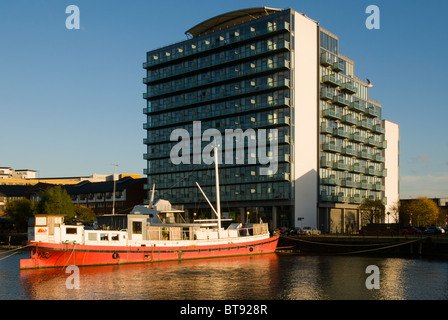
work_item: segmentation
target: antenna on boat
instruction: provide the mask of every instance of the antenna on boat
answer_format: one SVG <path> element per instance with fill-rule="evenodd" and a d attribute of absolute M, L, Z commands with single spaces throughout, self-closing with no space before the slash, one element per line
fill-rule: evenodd
<path fill-rule="evenodd" d="M 150 208 L 153 208 L 154 197 L 155 193 L 155 184 L 153 184 L 153 186 L 151 196 L 149 203 Z"/>
<path fill-rule="evenodd" d="M 215 211 L 215 209 L 211 203 L 198 183 L 197 181 L 196 184 L 203 195 L 207 201 L 214 213 L 216 214 L 218 223 L 218 238 L 220 238 L 221 220 L 221 215 L 220 198 L 219 183 L 218 162 L 218 153 L 217 151 L 218 149 L 215 145 L 214 150 L 215 174 L 216 178 L 216 204 L 217 208 Z"/>
<path fill-rule="evenodd" d="M 113 164 L 114 168 L 113 181 L 113 196 L 112 213 L 114 216 L 115 212 L 115 199 L 116 187 L 116 183 L 115 179 L 116 167 L 119 165 L 117 164 Z"/>

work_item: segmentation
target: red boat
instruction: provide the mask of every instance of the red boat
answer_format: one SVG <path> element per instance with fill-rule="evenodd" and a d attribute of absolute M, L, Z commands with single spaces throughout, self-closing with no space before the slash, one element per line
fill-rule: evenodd
<path fill-rule="evenodd" d="M 267 224 L 262 222 L 246 224 L 232 222 L 227 219 L 221 219 L 217 165 L 216 166 L 217 210 L 212 206 L 199 185 L 198 186 L 218 219 L 209 219 L 197 220 L 187 223 L 182 216 L 183 211 L 174 209 L 168 201 L 161 199 L 153 205 L 135 207 L 130 214 L 124 215 L 115 214 L 98 217 L 98 224 L 95 229 L 79 225 L 64 225 L 64 217 L 60 215 L 38 215 L 30 218 L 28 230 L 28 245 L 31 250 L 30 258 L 20 260 L 20 268 L 25 269 L 53 267 L 106 265 L 208 258 L 263 254 L 273 253 L 277 247 L 278 235 L 271 236 Z"/>

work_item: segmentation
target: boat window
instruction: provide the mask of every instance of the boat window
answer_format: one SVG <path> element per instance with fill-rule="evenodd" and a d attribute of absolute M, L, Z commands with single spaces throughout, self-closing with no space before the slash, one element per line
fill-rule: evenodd
<path fill-rule="evenodd" d="M 111 240 L 114 241 L 118 241 L 119 239 L 119 235 L 117 234 L 112 234 L 111 236 Z"/>
<path fill-rule="evenodd" d="M 95 233 L 88 233 L 88 240 L 93 241 L 97 241 L 97 234 Z"/>
<path fill-rule="evenodd" d="M 46 226 L 47 224 L 47 217 L 36 217 L 36 226 Z"/>
<path fill-rule="evenodd" d="M 66 228 L 66 234 L 77 234 L 77 228 Z"/>
<path fill-rule="evenodd" d="M 100 240 L 103 241 L 108 241 L 108 234 L 101 233 L 100 236 Z"/>
<path fill-rule="evenodd" d="M 135 221 L 133 222 L 133 226 L 132 233 L 135 234 L 142 234 L 142 222 L 140 221 Z"/>

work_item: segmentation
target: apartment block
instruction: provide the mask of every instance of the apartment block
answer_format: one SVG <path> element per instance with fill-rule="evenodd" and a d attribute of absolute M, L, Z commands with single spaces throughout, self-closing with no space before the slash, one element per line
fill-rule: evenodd
<path fill-rule="evenodd" d="M 211 217 L 210 207 L 196 186 L 197 181 L 213 203 L 216 199 L 213 165 L 193 160 L 198 151 L 203 154 L 214 138 L 203 133 L 219 131 L 223 137 L 228 129 L 266 131 L 266 141 L 257 141 L 257 149 L 264 145 L 268 159 L 277 163 L 276 169 L 260 174 L 266 166 L 252 151 L 250 136 L 246 136 L 243 144 L 235 142 L 236 148 L 244 149 L 244 163 L 240 163 L 242 153 L 235 152 L 240 158 L 230 162 L 222 160 L 220 164 L 221 206 L 224 216 L 241 222 L 262 220 L 274 227 L 313 226 L 328 232 L 350 232 L 360 229 L 359 206 L 364 199 L 378 199 L 388 206 L 391 200 L 398 199 L 399 163 L 399 126 L 382 119 L 382 105 L 369 96 L 370 83 L 355 76 L 355 63 L 339 52 L 339 38 L 305 15 L 294 10 L 260 7 L 229 12 L 206 20 L 186 31 L 187 40 L 147 52 L 147 60 L 142 64 L 147 74 L 143 81 L 147 88 L 143 96 L 147 103 L 143 111 L 148 120 L 144 123 L 147 166 L 145 170 L 148 194 L 154 184 L 157 191 L 155 196 L 183 206 L 190 216 L 203 215 Z M 184 129 L 191 138 L 189 148 L 192 161 L 174 164 L 170 156 L 173 149 L 180 142 L 171 134 L 177 129 Z M 201 138 L 195 140 L 195 121 L 200 122 Z M 220 150 L 226 149 L 226 143 L 235 143 L 222 138 Z M 388 172 L 394 172 L 387 183 Z M 274 150 L 273 140 L 278 144 Z"/>

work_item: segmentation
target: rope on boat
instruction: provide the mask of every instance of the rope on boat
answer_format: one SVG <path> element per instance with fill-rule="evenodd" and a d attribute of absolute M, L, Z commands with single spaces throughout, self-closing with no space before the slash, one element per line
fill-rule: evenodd
<path fill-rule="evenodd" d="M 317 241 L 312 241 L 300 239 L 289 236 L 281 236 L 283 237 L 290 240 L 302 242 L 315 244 L 322 245 L 335 246 L 346 247 L 355 247 L 360 246 L 358 247 L 377 246 L 393 244 L 396 244 L 396 242 L 380 243 L 373 244 L 369 243 L 365 244 L 342 244 L 328 243 Z M 421 238 L 423 239 L 412 240 L 411 242 L 417 241 L 420 241 L 427 238 Z M 410 242 L 406 242 L 406 243 L 410 243 Z"/>
<path fill-rule="evenodd" d="M 406 242 L 393 245 L 383 247 L 379 248 L 364 250 L 357 251 L 344 253 L 338 253 L 341 254 L 353 254 L 369 252 L 381 250 L 404 245 L 420 241 L 423 239 L 416 239 L 418 240 L 413 240 Z"/>
<path fill-rule="evenodd" d="M 0 261 L 12 256 L 18 253 L 18 251 L 17 251 L 13 253 L 0 259 Z"/>
<path fill-rule="evenodd" d="M 20 247 L 6 251 L 2 252 L 0 252 L 0 255 L 8 253 L 14 251 L 20 250 L 30 246 L 34 246 L 34 244 L 30 244 L 32 245 L 28 245 Z"/>
<path fill-rule="evenodd" d="M 416 242 L 422 241 L 427 238 L 422 238 L 418 239 L 412 240 L 406 242 L 400 243 L 395 243 L 391 245 L 387 245 L 379 248 L 375 248 L 371 249 L 348 252 L 340 253 L 334 253 L 337 254 L 344 255 L 362 253 L 376 251 L 387 249 L 400 246 L 405 245 Z M 339 246 L 343 247 L 350 246 L 365 246 L 363 247 L 370 246 L 375 246 L 384 245 L 382 244 L 346 244 L 348 245 L 342 244 L 338 245 L 340 244 L 323 243 L 315 241 L 310 241 L 299 239 L 292 238 L 287 236 L 284 237 L 286 238 L 303 242 L 317 244 L 333 246 Z"/>

